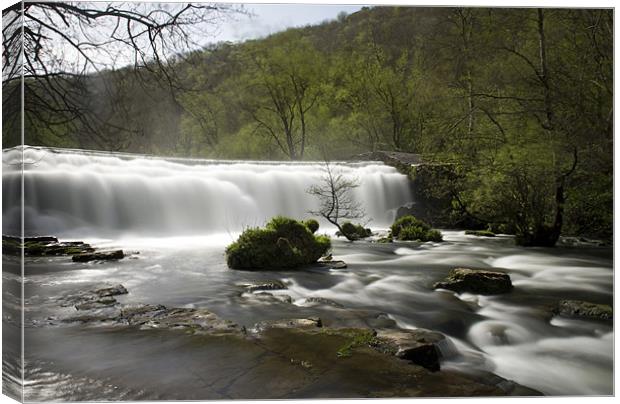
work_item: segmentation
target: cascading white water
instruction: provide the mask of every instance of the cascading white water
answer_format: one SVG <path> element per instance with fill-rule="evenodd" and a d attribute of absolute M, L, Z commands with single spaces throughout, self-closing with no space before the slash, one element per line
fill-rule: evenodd
<path fill-rule="evenodd" d="M 139 155 L 30 147 L 3 150 L 3 234 L 18 234 L 20 225 L 21 163 L 23 157 L 24 167 L 24 211 L 26 235 L 57 235 L 76 237 L 115 236 L 121 234 L 161 236 L 238 232 L 245 227 L 262 225 L 274 215 L 285 215 L 297 218 L 310 217 L 309 211 L 317 209 L 318 201 L 305 190 L 322 180 L 324 164 L 319 162 L 300 163 L 202 160 L 194 159 L 165 159 Z M 334 168 L 348 179 L 358 178 L 360 186 L 352 191 L 355 199 L 361 203 L 371 226 L 387 227 L 394 218 L 395 209 L 411 201 L 408 179 L 394 169 L 379 162 L 349 163 L 334 163 Z"/>

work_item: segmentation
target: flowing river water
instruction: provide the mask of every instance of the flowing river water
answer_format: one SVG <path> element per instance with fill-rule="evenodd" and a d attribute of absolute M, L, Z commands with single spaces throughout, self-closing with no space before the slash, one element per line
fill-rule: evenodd
<path fill-rule="evenodd" d="M 426 328 L 444 333 L 449 339 L 441 372 L 452 370 L 468 373 L 488 371 L 549 395 L 608 395 L 613 393 L 613 329 L 610 323 L 553 317 L 551 310 L 562 298 L 611 304 L 613 300 L 613 257 L 611 248 L 587 245 L 527 249 L 515 246 L 512 237 L 481 238 L 443 229 L 444 243 L 397 242 L 389 244 L 333 240 L 333 258 L 346 261 L 348 269 L 252 272 L 228 270 L 223 249 L 246 227 L 260 225 L 276 213 L 303 218 L 316 205 L 304 191 L 322 176 L 320 163 L 219 162 L 195 160 L 172 160 L 56 149 L 27 148 L 24 157 L 25 230 L 28 235 L 56 235 L 64 239 L 80 239 L 102 248 L 112 247 L 141 252 L 130 259 L 101 263 L 73 263 L 70 258 L 29 258 L 24 272 L 26 395 L 28 400 L 167 399 L 196 399 L 233 398 L 201 387 L 201 374 L 229 374 L 251 358 L 251 353 L 214 343 L 210 347 L 157 333 L 141 334 L 112 330 L 72 327 L 44 327 L 44 320 L 55 316 L 55 297 L 102 283 L 123 284 L 130 292 L 117 298 L 122 303 L 149 303 L 175 307 L 207 308 L 221 317 L 249 327 L 262 320 L 316 316 L 333 325 L 359 326 L 378 316 L 393 320 L 399 328 Z M 372 162 L 334 165 L 346 176 L 361 179 L 355 197 L 363 203 L 373 229 L 386 230 L 398 207 L 412 201 L 407 179 L 391 167 Z M 507 295 L 484 296 L 433 290 L 432 285 L 455 267 L 495 269 L 509 273 L 515 288 Z M 15 198 L 19 185 L 20 149 L 3 152 L 3 233 L 14 234 L 17 227 Z M 283 281 L 288 289 L 272 293 L 291 296 L 291 301 L 260 298 L 239 286 L 246 282 L 276 279 Z M 3 297 L 6 309 L 19 280 L 18 263 L 5 260 Z M 238 397 L 270 397 L 258 387 L 228 386 L 226 392 L 247 390 Z M 307 396 L 321 397 L 318 387 Z M 319 230 L 332 234 L 334 230 L 325 225 Z M 3 336 L 12 339 L 9 326 Z M 5 323 L 15 319 L 4 313 Z"/>

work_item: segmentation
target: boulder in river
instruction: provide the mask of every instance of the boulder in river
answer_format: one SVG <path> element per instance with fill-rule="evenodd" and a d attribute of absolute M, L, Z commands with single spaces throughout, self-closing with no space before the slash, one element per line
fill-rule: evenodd
<path fill-rule="evenodd" d="M 122 250 L 115 250 L 113 251 L 96 252 L 82 253 L 73 255 L 72 260 L 75 262 L 105 261 L 110 260 L 117 260 L 122 259 L 126 256 Z"/>
<path fill-rule="evenodd" d="M 511 291 L 513 287 L 510 278 L 507 274 L 500 272 L 481 270 L 476 270 L 464 268 L 457 268 L 452 270 L 444 280 L 434 284 L 434 289 L 446 289 L 461 293 L 466 292 L 486 295 L 507 293 Z"/>
<path fill-rule="evenodd" d="M 244 231 L 235 242 L 227 246 L 226 251 L 227 266 L 232 269 L 249 270 L 268 270 L 297 269 L 314 263 L 328 251 L 331 246 L 330 238 L 324 235 L 316 235 L 303 223 L 287 217 L 278 216 L 271 219 L 264 228 L 249 228 Z"/>
<path fill-rule="evenodd" d="M 613 311 L 611 306 L 604 304 L 597 304 L 585 301 L 571 300 L 561 300 L 553 312 L 566 317 L 585 318 L 603 320 L 611 320 L 613 317 Z"/>
<path fill-rule="evenodd" d="M 436 371 L 440 370 L 440 361 L 441 353 L 438 345 L 446 339 L 444 335 L 440 333 L 423 329 L 406 330 L 394 329 L 381 329 L 377 331 L 376 338 L 378 342 L 377 346 L 380 351 L 392 354 L 397 357 L 411 362 L 424 367 L 432 371 Z"/>

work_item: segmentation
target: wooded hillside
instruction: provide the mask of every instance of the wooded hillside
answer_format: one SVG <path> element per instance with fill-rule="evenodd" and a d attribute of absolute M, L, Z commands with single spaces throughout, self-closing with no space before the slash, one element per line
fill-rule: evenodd
<path fill-rule="evenodd" d="M 451 190 L 458 208 L 483 222 L 502 223 L 529 236 L 535 244 L 560 232 L 610 237 L 613 207 L 613 11 L 609 10 L 376 7 L 360 11 L 317 26 L 288 30 L 263 39 L 237 44 L 222 43 L 184 56 L 172 64 L 175 76 L 157 74 L 155 70 L 126 68 L 89 77 L 89 93 L 83 95 L 83 109 L 95 112 L 101 119 L 96 127 L 87 127 L 62 119 L 62 108 L 52 117 L 28 113 L 26 117 L 26 144 L 124 151 L 166 155 L 239 159 L 339 159 L 374 150 L 394 150 L 419 153 L 428 161 L 457 163 L 459 175 L 443 188 Z M 3 131 L 4 148 L 19 143 L 11 130 Z M 25 99 L 28 105 L 46 94 L 35 94 Z M 71 80 L 62 78 L 64 86 L 70 86 Z"/>

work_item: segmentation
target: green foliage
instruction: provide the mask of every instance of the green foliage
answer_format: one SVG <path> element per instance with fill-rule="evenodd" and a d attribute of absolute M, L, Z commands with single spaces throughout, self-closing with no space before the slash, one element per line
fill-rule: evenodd
<path fill-rule="evenodd" d="M 389 235 L 385 237 L 379 238 L 377 241 L 377 243 L 391 243 L 393 242 L 393 238 L 390 233 L 390 235 Z"/>
<path fill-rule="evenodd" d="M 288 218 L 279 216 L 274 218 L 263 228 L 254 228 L 246 229 L 237 240 L 226 248 L 227 263 L 230 268 L 237 269 L 291 269 L 310 264 L 315 262 L 329 250 L 331 243 L 329 237 L 321 235 L 316 236 L 301 222 Z"/>
<path fill-rule="evenodd" d="M 391 229 L 392 236 L 399 240 L 414 240 L 426 242 L 427 241 L 439 242 L 443 241 L 441 233 L 437 230 L 433 229 L 426 223 L 418 219 L 411 215 L 407 215 L 398 219 L 392 224 Z"/>
<path fill-rule="evenodd" d="M 424 205 L 435 223 L 477 228 L 490 223 L 527 244 L 541 241 L 549 245 L 561 233 L 611 239 L 613 218 L 613 9 L 523 9 L 372 7 L 319 25 L 290 29 L 259 40 L 211 46 L 177 59 L 174 89 L 162 85 L 161 74 L 125 68 L 87 76 L 90 92 L 76 101 L 112 128 L 96 136 L 92 128 L 67 123 L 62 114 L 52 117 L 41 114 L 34 103 L 44 95 L 27 79 L 29 94 L 23 107 L 26 143 L 33 145 L 102 149 L 168 155 L 253 159 L 338 159 L 369 151 L 392 150 L 421 153 L 427 162 L 449 163 L 458 176 L 427 172 L 428 181 L 415 189 L 416 200 Z M 5 146 L 19 144 L 20 120 L 7 121 L 2 130 Z M 5 113 L 19 104 L 17 87 L 6 86 Z M 104 96 L 103 87 L 112 90 L 113 98 Z"/>
<path fill-rule="evenodd" d="M 319 228 L 319 222 L 315 219 L 308 219 L 303 222 L 306 226 L 312 233 L 316 233 L 316 232 Z"/>
<path fill-rule="evenodd" d="M 374 331 L 369 329 L 347 329 L 339 331 L 338 335 L 344 335 L 350 338 L 350 341 L 337 350 L 337 357 L 341 358 L 350 357 L 352 354 L 354 349 L 358 347 L 365 346 L 373 346 L 378 344 L 378 340 Z"/>
<path fill-rule="evenodd" d="M 354 224 L 348 221 L 341 224 L 341 230 L 342 235 L 346 237 L 349 240 L 355 240 L 368 237 L 372 235 L 372 231 L 370 229 L 366 228 L 359 224 Z"/>
<path fill-rule="evenodd" d="M 393 237 L 399 238 L 401 232 L 404 228 L 413 227 L 419 227 L 425 231 L 430 230 L 431 227 L 426 223 L 418 219 L 411 215 L 407 215 L 398 219 L 392 224 L 391 229 L 391 233 Z"/>

